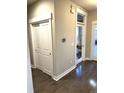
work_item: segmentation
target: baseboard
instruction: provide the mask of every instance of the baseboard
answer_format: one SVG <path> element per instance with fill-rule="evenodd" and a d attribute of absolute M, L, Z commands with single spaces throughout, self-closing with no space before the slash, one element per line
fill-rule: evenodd
<path fill-rule="evenodd" d="M 78 64 L 83 61 L 90 60 L 92 59 L 88 57 L 84 58 L 82 58 L 78 60 L 77 64 Z"/>
<path fill-rule="evenodd" d="M 83 61 L 87 60 L 91 60 L 91 58 L 87 57 L 83 59 L 85 60 Z"/>
<path fill-rule="evenodd" d="M 92 59 L 93 61 L 97 61 L 97 59 Z"/>
<path fill-rule="evenodd" d="M 66 75 L 74 69 L 76 68 L 76 65 L 73 66 L 64 72 L 57 76 L 53 76 L 53 79 L 56 81 L 60 80 L 60 79 Z"/>
<path fill-rule="evenodd" d="M 87 57 L 83 60 L 85 61 L 88 60 L 93 61 L 91 60 L 97 61 L 97 59 L 94 59 Z"/>

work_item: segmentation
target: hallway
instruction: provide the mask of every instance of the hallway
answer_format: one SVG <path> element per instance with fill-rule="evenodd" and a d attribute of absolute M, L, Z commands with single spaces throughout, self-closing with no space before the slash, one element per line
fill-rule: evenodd
<path fill-rule="evenodd" d="M 55 81 L 49 76 L 41 71 L 37 69 L 32 69 L 33 80 L 34 92 L 35 93 L 98 93 L 96 92 L 97 90 L 97 83 L 96 85 L 97 81 L 97 63 L 92 61 L 86 61 L 88 62 L 83 62 L 79 64 L 78 65 L 74 70 L 60 80 L 56 82 L 57 81 Z"/>

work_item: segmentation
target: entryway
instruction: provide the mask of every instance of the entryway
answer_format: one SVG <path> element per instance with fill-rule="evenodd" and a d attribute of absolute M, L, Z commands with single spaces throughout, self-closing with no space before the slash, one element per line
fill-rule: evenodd
<path fill-rule="evenodd" d="M 87 13 L 81 10 L 82 9 L 77 9 L 76 18 L 76 39 L 75 37 L 76 41 L 75 39 L 76 45 L 75 47 L 76 49 L 75 53 L 76 51 L 76 64 L 80 63 L 81 62 L 85 59 L 85 49 L 86 43 L 85 45 L 86 39 L 86 23 Z"/>

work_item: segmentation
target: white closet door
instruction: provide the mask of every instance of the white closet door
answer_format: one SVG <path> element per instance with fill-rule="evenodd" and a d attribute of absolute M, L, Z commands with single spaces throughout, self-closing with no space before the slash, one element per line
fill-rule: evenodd
<path fill-rule="evenodd" d="M 52 75 L 53 64 L 52 51 L 52 41 L 51 26 L 51 22 L 50 20 L 46 20 L 46 21 L 41 22 L 34 25 L 32 25 L 33 30 L 32 33 L 33 47 L 33 51 L 34 61 L 36 65 L 36 68 L 38 68 L 44 72 L 50 75 Z"/>
<path fill-rule="evenodd" d="M 32 27 L 32 32 L 31 30 L 32 34 L 32 39 L 33 49 L 32 53 L 33 51 L 33 60 L 36 67 L 37 68 L 39 68 L 39 57 L 38 59 L 39 51 L 38 53 L 39 49 L 39 36 L 38 32 L 39 28 L 39 24 L 33 24 Z"/>
<path fill-rule="evenodd" d="M 40 64 L 42 64 L 43 70 L 45 73 L 50 74 L 52 73 L 52 44 L 51 29 L 51 23 L 49 22 L 43 22 L 45 23 L 41 23 L 39 29 L 39 40 L 40 44 L 39 42 L 40 45 L 39 50 L 39 54 Z"/>

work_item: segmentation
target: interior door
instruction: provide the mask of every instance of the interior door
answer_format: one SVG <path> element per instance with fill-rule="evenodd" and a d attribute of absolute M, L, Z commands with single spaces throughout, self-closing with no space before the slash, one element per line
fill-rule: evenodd
<path fill-rule="evenodd" d="M 77 46 L 78 44 L 81 52 L 80 56 L 81 54 L 81 57 L 79 58 L 79 62 L 81 60 L 82 61 L 85 57 L 85 34 L 84 25 L 80 24 L 78 24 L 77 27 Z"/>
<path fill-rule="evenodd" d="M 36 68 L 37 68 L 50 75 L 52 74 L 52 65 L 53 67 L 52 60 L 52 43 L 51 28 L 51 21 L 49 20 L 44 21 L 36 24 L 39 24 L 36 26 L 37 25 L 32 25 L 33 27 L 33 34 L 32 32 L 33 36 L 32 34 L 33 38 L 33 47 L 34 45 L 33 49 L 34 53 L 33 51 L 34 60 L 36 64 Z"/>
<path fill-rule="evenodd" d="M 52 73 L 52 65 L 53 67 L 52 60 L 52 39 L 51 35 L 52 37 L 51 30 L 51 24 L 49 20 L 45 21 L 47 22 L 40 23 L 39 32 L 39 43 L 40 41 L 39 54 L 40 58 L 39 59 L 41 64 L 42 62 L 42 65 L 43 69 L 42 69 L 45 73 L 50 74 Z"/>
<path fill-rule="evenodd" d="M 31 31 L 32 39 L 33 51 L 32 49 L 33 55 L 33 61 L 36 68 L 39 68 L 39 57 L 38 59 L 39 53 L 38 51 L 39 47 L 39 33 L 38 35 L 39 27 L 40 26 L 39 23 L 34 23 L 36 24 L 32 24 L 32 26 L 30 27 L 32 27 Z"/>

